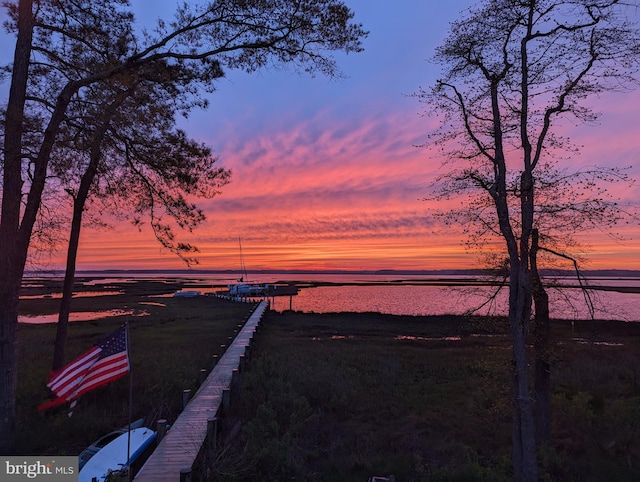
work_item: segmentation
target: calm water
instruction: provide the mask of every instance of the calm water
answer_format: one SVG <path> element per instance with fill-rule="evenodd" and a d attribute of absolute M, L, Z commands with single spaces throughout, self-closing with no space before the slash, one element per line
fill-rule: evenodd
<path fill-rule="evenodd" d="M 342 287 L 322 287 L 302 289 L 299 294 L 291 299 L 291 307 L 295 310 L 307 312 L 338 312 L 342 311 L 365 312 L 377 312 L 393 314 L 414 315 L 462 314 L 479 307 L 478 314 L 507 314 L 507 291 L 500 293 L 493 304 L 485 305 L 487 299 L 493 292 L 492 288 L 483 287 L 401 286 L 344 286 Z M 595 319 L 611 319 L 629 321 L 640 321 L 640 294 L 632 294 L 613 292 L 593 292 L 591 295 L 596 308 Z M 589 319 L 589 312 L 581 291 L 573 289 L 559 290 L 549 292 L 552 317 L 566 319 Z M 273 307 L 277 312 L 289 309 L 290 297 L 275 298 Z"/>
<path fill-rule="evenodd" d="M 88 321 L 117 316 L 129 315 L 142 316 L 142 313 L 136 313 L 132 310 L 108 310 L 104 311 L 82 312 L 71 312 L 69 315 L 69 322 L 84 321 Z M 32 316 L 24 315 L 19 316 L 19 323 L 36 324 L 58 323 L 58 313 L 50 314 Z"/>
<path fill-rule="evenodd" d="M 250 282 L 268 283 L 279 281 L 349 283 L 379 282 L 383 285 L 359 285 L 325 286 L 304 288 L 291 298 L 287 296 L 275 298 L 273 308 L 277 311 L 287 310 L 291 306 L 294 310 L 306 312 L 376 312 L 405 315 L 461 314 L 480 307 L 478 314 L 506 314 L 508 290 L 503 289 L 492 304 L 482 306 L 494 291 L 494 287 L 463 286 L 467 281 L 471 282 L 476 278 L 469 276 L 416 275 L 410 276 L 397 274 L 389 275 L 325 274 L 268 274 L 250 275 Z M 640 294 L 605 291 L 592 291 L 591 295 L 596 308 L 595 317 L 599 319 L 612 319 L 628 321 L 640 321 Z M 214 292 L 237 279 L 238 275 L 196 274 L 192 276 L 167 273 L 131 275 L 126 278 L 105 277 L 103 273 L 94 273 L 92 282 L 87 283 L 96 288 L 94 294 L 99 294 L 99 287 L 110 283 L 128 281 L 134 282 L 138 279 L 184 279 L 199 285 L 196 289 L 206 292 Z M 589 313 L 581 290 L 573 288 L 549 290 L 552 317 L 567 319 L 589 319 Z M 621 287 L 640 287 L 640 278 L 623 278 L 611 279 L 601 278 L 590 280 L 588 284 Z M 414 285 L 407 284 L 399 285 L 388 282 L 401 280 L 408 282 L 432 283 L 441 280 L 456 280 L 461 285 L 453 287 L 428 284 Z M 559 280 L 566 286 L 576 286 L 575 279 L 566 278 Z"/>
<path fill-rule="evenodd" d="M 290 306 L 295 310 L 306 312 L 378 312 L 391 314 L 412 315 L 464 314 L 470 310 L 478 309 L 477 314 L 507 314 L 508 290 L 503 288 L 493 302 L 487 305 L 487 301 L 495 292 L 496 287 L 469 286 L 404 285 L 325 286 L 301 289 L 297 296 L 275 298 L 273 308 L 277 311 L 287 310 Z M 589 291 L 595 310 L 595 318 L 629 321 L 640 321 L 640 294 L 609 291 Z M 553 280 L 567 287 L 562 289 L 549 289 L 551 317 L 565 319 L 590 319 L 589 310 L 582 290 L 575 288 L 579 285 L 574 278 L 562 278 Z M 384 282 L 399 279 L 398 274 L 389 276 L 383 275 L 318 275 L 315 279 L 319 281 L 346 282 Z M 592 286 L 631 287 L 640 288 L 640 279 L 632 278 L 600 278 L 587 281 Z M 403 280 L 432 282 L 446 278 L 442 276 L 420 276 L 402 277 Z M 455 276 L 448 278 L 460 281 L 478 279 L 473 277 Z M 291 278 L 300 280 L 300 275 Z M 276 279 L 259 280 L 268 282 Z"/>

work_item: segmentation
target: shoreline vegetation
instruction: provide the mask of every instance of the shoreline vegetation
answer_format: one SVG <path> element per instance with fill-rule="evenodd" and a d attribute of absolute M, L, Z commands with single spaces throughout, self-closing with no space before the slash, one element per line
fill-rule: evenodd
<path fill-rule="evenodd" d="M 210 480 L 365 480 L 373 476 L 395 475 L 396 480 L 511 480 L 510 340 L 505 318 L 450 316 L 403 316 L 374 313 L 304 313 L 294 312 L 268 313 L 238 391 L 232 395 L 231 412 L 221 421 L 219 451 L 203 460 L 200 472 Z M 552 320 L 552 387 L 553 421 L 551 446 L 540 452 L 542 480 L 640 480 L 640 323 Z M 146 425 L 153 427 L 157 419 L 175 420 L 181 407 L 183 389 L 196 389 L 201 368 L 208 369 L 254 306 L 211 297 L 175 298 L 170 295 L 180 289 L 193 289 L 192 280 L 115 280 L 99 287 L 100 292 L 113 291 L 111 296 L 91 296 L 91 279 L 79 277 L 76 285 L 85 295 L 73 299 L 73 311 L 124 309 L 146 310 L 147 316 L 136 317 L 124 315 L 70 324 L 67 360 L 88 349 L 92 343 L 127 320 L 130 324 L 132 377 L 134 395 L 133 418 L 145 417 Z M 23 455 L 76 455 L 98 437 L 126 423 L 128 410 L 128 377 L 83 396 L 69 418 L 66 406 L 41 413 L 35 408 L 50 396 L 46 387 L 56 324 L 20 324 L 18 403 L 18 454 Z M 54 297 L 60 280 L 40 279 L 35 283 L 25 279 L 21 314 L 54 313 L 59 301 Z"/>

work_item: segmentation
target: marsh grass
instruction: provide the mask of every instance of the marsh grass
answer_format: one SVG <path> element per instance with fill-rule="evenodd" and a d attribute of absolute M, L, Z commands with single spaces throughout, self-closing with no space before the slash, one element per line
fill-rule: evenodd
<path fill-rule="evenodd" d="M 232 395 L 232 410 L 221 421 L 218 451 L 209 454 L 199 472 L 205 480 L 248 481 L 312 480 L 335 481 L 367 480 L 370 476 L 394 474 L 398 481 L 511 480 L 510 340 L 505 320 L 496 318 L 428 317 L 402 317 L 373 313 L 311 314 L 271 312 L 262 327 L 246 371 L 242 373 L 240 390 Z M 554 322 L 552 329 L 553 430 L 551 446 L 539 452 L 542 480 L 557 481 L 640 480 L 640 324 L 609 322 Z M 109 288 L 124 294 L 74 299 L 74 311 L 120 309 L 149 312 L 145 315 L 71 323 L 67 359 L 85 351 L 96 341 L 129 319 L 134 390 L 134 418 L 144 417 L 150 426 L 160 417 L 173 421 L 180 411 L 182 389 L 196 389 L 200 368 L 211 368 L 212 358 L 253 307 L 215 299 L 149 298 L 181 289 L 180 281 L 145 281 L 109 284 Z M 70 419 L 65 406 L 42 413 L 35 408 L 50 396 L 45 386 L 52 354 L 55 325 L 20 325 L 20 357 L 18 403 L 18 454 L 75 455 L 99 436 L 127 423 L 128 378 L 123 379 L 83 396 Z M 25 313 L 51 313 L 57 309 L 57 299 L 47 298 L 20 303 Z M 33 289 L 40 293 L 56 291 L 55 283 Z M 167 305 L 142 304 L 151 301 Z"/>
<path fill-rule="evenodd" d="M 128 321 L 130 336 L 130 357 L 133 387 L 133 419 L 144 417 L 147 425 L 153 427 L 158 419 L 165 418 L 171 423 L 181 411 L 183 389 L 197 390 L 200 368 L 212 369 L 212 355 L 221 354 L 221 347 L 253 309 L 251 304 L 235 303 L 211 297 L 186 298 L 149 298 L 156 295 L 176 291 L 180 286 L 160 282 L 145 281 L 113 288 L 126 290 L 124 294 L 73 299 L 73 308 L 78 311 L 98 311 L 126 308 L 148 313 L 144 316 L 119 316 L 92 321 L 70 323 L 67 352 L 67 361 L 86 351 L 97 341 Z M 128 420 L 129 376 L 82 396 L 69 418 L 67 404 L 40 413 L 36 406 L 49 399 L 50 393 L 46 386 L 53 352 L 55 324 L 35 325 L 19 324 L 19 363 L 17 405 L 17 438 L 16 453 L 23 455 L 75 455 L 100 436 L 126 424 Z M 41 299 L 20 302 L 24 312 L 49 313 L 56 309 L 56 299 Z M 150 301 L 160 302 L 166 306 L 142 304 Z"/>
<path fill-rule="evenodd" d="M 510 343 L 505 319 L 446 317 L 401 317 L 376 314 L 286 314 L 269 313 L 230 416 L 225 421 L 220 452 L 207 473 L 217 475 L 217 480 L 365 480 L 374 475 L 395 475 L 397 480 L 512 480 L 511 465 Z M 542 480 L 640 480 L 640 324 L 609 322 L 558 322 L 553 323 L 553 432 L 551 445 L 540 452 Z"/>

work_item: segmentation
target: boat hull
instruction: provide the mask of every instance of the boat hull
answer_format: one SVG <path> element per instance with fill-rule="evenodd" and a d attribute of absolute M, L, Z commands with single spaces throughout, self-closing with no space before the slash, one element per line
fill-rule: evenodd
<path fill-rule="evenodd" d="M 115 439 L 100 450 L 88 460 L 79 473 L 79 482 L 92 482 L 94 477 L 100 482 L 104 481 L 110 471 L 115 471 L 131 464 L 156 438 L 156 433 L 152 430 L 145 427 L 135 429 L 131 430 L 131 435 L 129 452 L 131 455 L 129 460 L 127 460 L 128 448 L 128 433 L 126 432 Z"/>

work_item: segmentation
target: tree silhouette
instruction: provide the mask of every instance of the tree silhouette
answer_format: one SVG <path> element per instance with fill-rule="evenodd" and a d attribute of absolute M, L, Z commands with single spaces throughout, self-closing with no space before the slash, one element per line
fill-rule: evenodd
<path fill-rule="evenodd" d="M 361 25 L 352 22 L 353 14 L 340 0 L 278 0 L 267 2 L 260 0 L 218 0 L 209 2 L 180 4 L 173 21 L 159 21 L 155 29 L 138 34 L 126 0 L 20 0 L 7 5 L 10 17 L 9 28 L 16 33 L 16 44 L 11 73 L 11 82 L 4 126 L 2 212 L 0 227 L 0 383 L 0 453 L 10 453 L 15 433 L 15 393 L 17 381 L 17 319 L 19 292 L 31 237 L 49 175 L 51 157 L 73 103 L 88 89 L 101 83 L 155 69 L 170 75 L 178 92 L 197 94 L 200 89 L 213 90 L 215 81 L 223 69 L 240 69 L 250 72 L 273 65 L 287 64 L 298 70 L 334 76 L 340 74 L 331 51 L 357 52 L 362 50 L 361 40 L 366 34 Z M 42 129 L 36 142 L 24 143 L 25 119 L 39 115 Z M 36 99 L 47 99 L 46 110 Z"/>
<path fill-rule="evenodd" d="M 636 9 L 635 3 L 612 0 L 486 0 L 466 13 L 463 19 L 452 23 L 449 35 L 437 50 L 434 61 L 444 67 L 443 76 L 431 90 L 422 90 L 418 95 L 443 122 L 428 144 L 442 148 L 447 160 L 447 172 L 437 182 L 437 198 L 459 197 L 465 201 L 462 207 L 445 214 L 449 222 L 472 222 L 467 229 L 472 243 L 482 244 L 500 238 L 507 258 L 509 291 L 509 321 L 513 347 L 513 463 L 515 481 L 537 481 L 538 477 L 533 409 L 534 401 L 530 392 L 527 346 L 534 294 L 541 302 L 544 295 L 536 284 L 538 239 L 561 252 L 574 246 L 576 231 L 595 226 L 602 228 L 614 224 L 626 214 L 601 186 L 602 182 L 624 179 L 624 171 L 605 167 L 572 171 L 562 164 L 561 154 L 578 150 L 561 133 L 559 123 L 563 118 L 588 123 L 597 118 L 585 100 L 604 91 L 629 88 L 635 85 L 638 55 L 638 30 L 628 14 Z M 536 236 L 532 254 L 532 237 L 535 230 Z"/>

